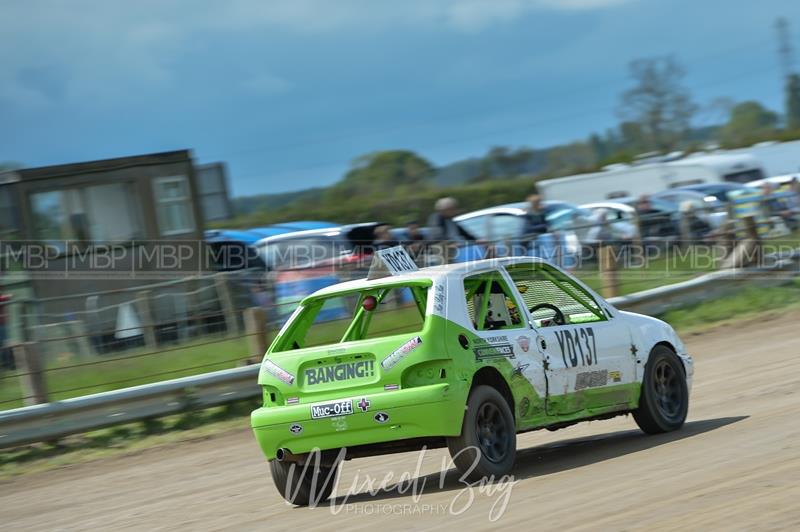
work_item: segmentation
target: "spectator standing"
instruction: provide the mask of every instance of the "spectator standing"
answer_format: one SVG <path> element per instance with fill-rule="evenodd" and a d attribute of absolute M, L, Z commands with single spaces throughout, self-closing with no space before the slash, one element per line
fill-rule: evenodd
<path fill-rule="evenodd" d="M 535 256 L 546 256 L 542 247 L 541 237 L 549 233 L 549 229 L 548 224 L 542 204 L 541 196 L 534 194 L 527 197 L 528 205 L 527 211 L 524 217 L 523 237 L 529 251 Z"/>
<path fill-rule="evenodd" d="M 419 256 L 423 252 L 425 244 L 425 237 L 420 229 L 418 222 L 415 220 L 410 220 L 406 225 L 406 236 L 403 243 L 411 256 L 415 258 Z"/>
<path fill-rule="evenodd" d="M 708 237 L 712 231 L 712 227 L 697 215 L 695 208 L 691 201 L 685 201 L 680 205 L 681 217 L 681 235 L 690 241 L 683 244 L 688 244 Z"/>
<path fill-rule="evenodd" d="M 642 195 L 639 199 L 636 205 L 636 209 L 639 219 L 640 232 L 642 238 L 648 238 L 665 236 L 664 217 L 663 213 L 653 208 L 650 199 L 648 195 Z"/>
<path fill-rule="evenodd" d="M 391 233 L 391 229 L 389 225 L 380 225 L 375 228 L 373 244 L 375 250 L 379 250 L 394 247 L 399 245 L 398 241 L 394 239 Z"/>
<path fill-rule="evenodd" d="M 780 218 L 791 231 L 797 230 L 797 220 L 795 219 L 789 202 L 784 200 L 789 198 L 776 197 L 776 192 L 771 183 L 765 182 L 762 186 L 762 208 L 765 216 L 768 220 L 776 216 Z M 774 225 L 771 222 L 770 226 Z"/>
<path fill-rule="evenodd" d="M 434 240 L 458 243 L 468 241 L 476 241 L 475 236 L 455 222 L 452 218 L 458 213 L 458 202 L 455 198 L 449 197 L 444 197 L 437 200 L 435 204 L 435 211 L 430 217 L 428 223 L 431 233 L 431 239 Z"/>

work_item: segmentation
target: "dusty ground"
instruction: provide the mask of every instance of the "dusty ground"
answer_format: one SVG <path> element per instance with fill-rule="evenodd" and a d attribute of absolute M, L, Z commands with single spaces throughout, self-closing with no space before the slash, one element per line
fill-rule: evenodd
<path fill-rule="evenodd" d="M 393 492 L 367 493 L 364 482 L 371 476 L 378 487 L 387 472 L 415 474 L 419 454 L 413 453 L 345 462 L 335 505 L 303 510 L 287 506 L 272 487 L 269 471 L 247 429 L 213 438 L 25 476 L 0 484 L 0 528 L 11 530 L 170 530 L 266 530 L 309 530 L 482 529 L 517 526 L 527 529 L 798 529 L 800 520 L 800 314 L 794 313 L 770 322 L 729 325 L 685 340 L 696 361 L 696 381 L 687 425 L 679 432 L 655 437 L 642 435 L 629 417 L 581 425 L 553 433 L 537 432 L 521 436 L 514 485 L 493 486 L 494 491 L 465 490 L 452 469 L 439 484 L 443 451 L 430 451 L 423 459 L 417 486 L 425 485 L 421 497 Z M 496 524 L 488 520 L 501 514 Z"/>

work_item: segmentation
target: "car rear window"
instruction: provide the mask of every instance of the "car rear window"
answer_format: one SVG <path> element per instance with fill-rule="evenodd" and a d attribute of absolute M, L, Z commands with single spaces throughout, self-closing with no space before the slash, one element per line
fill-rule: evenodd
<path fill-rule="evenodd" d="M 382 287 L 357 292 L 353 292 L 307 301 L 300 312 L 293 317 L 284 334 L 273 347 L 272 352 L 276 352 L 341 343 L 341 342 L 373 339 L 397 335 L 422 332 L 425 322 L 425 311 L 427 304 L 429 286 L 411 285 Z M 369 298 L 374 298 L 375 308 L 368 311 L 365 302 Z"/>

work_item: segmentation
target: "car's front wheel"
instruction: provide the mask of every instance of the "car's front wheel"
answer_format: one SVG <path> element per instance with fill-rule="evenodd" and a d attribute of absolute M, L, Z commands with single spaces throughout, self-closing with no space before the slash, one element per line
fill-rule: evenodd
<path fill-rule="evenodd" d="M 638 409 L 633 412 L 633 417 L 642 431 L 649 434 L 657 434 L 676 430 L 684 424 L 688 410 L 689 396 L 685 373 L 681 362 L 673 351 L 666 346 L 658 345 L 651 352 L 645 369 Z"/>
<path fill-rule="evenodd" d="M 314 466 L 313 462 L 306 465 L 290 462 L 274 460 L 269 462 L 274 484 L 282 496 L 290 503 L 301 506 L 315 505 L 326 501 L 330 496 L 336 482 L 336 477 L 338 473 L 338 467 Z"/>
<path fill-rule="evenodd" d="M 508 404 L 499 391 L 489 386 L 481 385 L 474 388 L 470 393 L 460 436 L 448 438 L 447 443 L 451 456 L 456 467 L 466 480 L 473 482 L 486 478 L 499 477 L 510 472 L 514 463 L 516 450 L 516 433 L 513 415 Z"/>

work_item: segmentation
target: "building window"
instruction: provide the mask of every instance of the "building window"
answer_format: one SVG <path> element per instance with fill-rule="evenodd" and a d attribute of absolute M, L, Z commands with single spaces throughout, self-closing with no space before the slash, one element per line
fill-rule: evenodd
<path fill-rule="evenodd" d="M 160 231 L 161 235 L 173 235 L 191 232 L 195 230 L 191 206 L 191 200 L 187 178 L 183 175 L 173 177 L 159 178 L 154 180 L 154 187 Z"/>
<path fill-rule="evenodd" d="M 134 240 L 142 236 L 140 218 L 134 189 L 129 183 L 115 183 L 78 188 L 57 190 L 31 194 L 31 206 L 34 222 L 34 238 L 48 241 L 71 240 L 93 243 L 104 243 Z"/>
<path fill-rule="evenodd" d="M 54 241 L 59 240 L 76 240 L 85 241 L 89 240 L 87 219 L 82 196 L 80 189 L 66 189 L 32 194 L 31 201 L 34 220 L 34 234 L 37 239 Z"/>
<path fill-rule="evenodd" d="M 109 242 L 128 241 L 142 238 L 143 234 L 136 195 L 132 184 L 113 183 L 93 186 L 84 189 L 84 197 L 89 215 L 88 216 L 91 238 L 95 242 Z"/>

